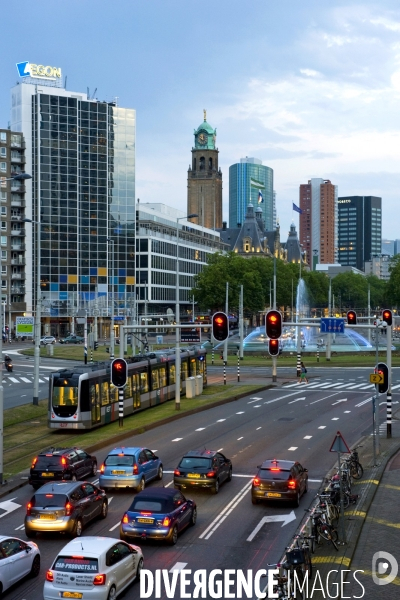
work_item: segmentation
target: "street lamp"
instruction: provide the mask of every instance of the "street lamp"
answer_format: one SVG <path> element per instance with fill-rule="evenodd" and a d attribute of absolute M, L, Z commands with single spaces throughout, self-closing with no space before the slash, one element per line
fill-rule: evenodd
<path fill-rule="evenodd" d="M 180 411 L 180 391 L 181 369 L 180 342 L 180 329 L 179 325 L 180 319 L 179 284 L 179 221 L 188 219 L 198 217 L 198 214 L 190 214 L 186 216 L 177 218 L 176 237 L 177 242 L 176 263 L 176 311 L 175 309 L 176 331 L 175 368 L 175 409 Z"/>
<path fill-rule="evenodd" d="M 115 345 L 114 326 L 114 268 L 114 240 L 108 237 L 106 241 L 112 244 L 112 285 L 111 312 L 111 317 L 110 340 L 110 360 L 114 360 L 114 349 Z M 121 344 L 121 339 L 120 342 Z"/>

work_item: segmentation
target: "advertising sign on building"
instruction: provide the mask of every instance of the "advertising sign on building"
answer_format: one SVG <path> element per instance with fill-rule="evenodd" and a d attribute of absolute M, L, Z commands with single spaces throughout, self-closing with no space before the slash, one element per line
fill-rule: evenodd
<path fill-rule="evenodd" d="M 33 337 L 34 333 L 34 317 L 16 317 L 16 337 L 26 336 Z"/>

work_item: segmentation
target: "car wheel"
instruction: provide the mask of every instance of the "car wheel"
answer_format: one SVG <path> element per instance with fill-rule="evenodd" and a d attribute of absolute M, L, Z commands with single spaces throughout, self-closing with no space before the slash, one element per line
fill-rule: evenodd
<path fill-rule="evenodd" d="M 196 524 L 197 518 L 197 509 L 195 508 L 193 508 L 191 517 L 190 522 L 190 526 L 194 526 Z"/>
<path fill-rule="evenodd" d="M 108 504 L 105 500 L 102 505 L 100 517 L 103 519 L 104 519 L 107 517 L 108 511 Z"/>
<path fill-rule="evenodd" d="M 25 532 L 26 536 L 30 539 L 34 539 L 36 536 L 37 532 L 30 529 L 26 527 L 25 528 Z"/>
<path fill-rule="evenodd" d="M 177 543 L 178 537 L 178 529 L 176 525 L 175 525 L 172 530 L 169 540 L 169 542 L 171 545 L 175 545 Z"/>
<path fill-rule="evenodd" d="M 75 526 L 73 529 L 73 537 L 80 537 L 82 534 L 83 528 L 81 519 L 77 519 L 75 525 Z"/>
<path fill-rule="evenodd" d="M 77 481 L 77 477 L 76 474 L 72 474 L 71 479 L 72 482 L 76 482 Z"/>
<path fill-rule="evenodd" d="M 36 555 L 34 558 L 31 569 L 30 573 L 30 577 L 32 577 L 33 578 L 38 576 L 40 571 L 40 555 Z"/>
<path fill-rule="evenodd" d="M 259 503 L 259 499 L 252 496 L 252 504 L 255 505 Z"/>
<path fill-rule="evenodd" d="M 116 591 L 116 587 L 113 585 L 110 590 L 108 596 L 108 600 L 115 600 L 117 596 Z"/>
<path fill-rule="evenodd" d="M 92 468 L 91 474 L 94 478 L 96 476 L 97 472 L 97 464 L 98 463 L 94 462 Z"/>
<path fill-rule="evenodd" d="M 143 567 L 143 559 L 142 557 L 139 561 L 136 572 L 136 579 L 139 580 L 140 580 L 141 571 Z"/>
<path fill-rule="evenodd" d="M 300 502 L 300 495 L 299 491 L 298 491 L 294 500 L 294 506 L 297 507 L 299 506 Z"/>
<path fill-rule="evenodd" d="M 158 480 L 162 480 L 163 476 L 163 468 L 161 464 L 158 469 L 157 478 Z"/>
<path fill-rule="evenodd" d="M 219 490 L 219 480 L 217 479 L 215 483 L 215 485 L 213 489 L 213 493 L 215 494 L 218 494 Z"/>
<path fill-rule="evenodd" d="M 232 467 L 230 467 L 227 479 L 227 481 L 231 481 L 232 479 Z"/>
<path fill-rule="evenodd" d="M 143 477 L 140 481 L 140 482 L 136 489 L 137 489 L 138 492 L 143 491 L 145 488 L 145 481 Z"/>

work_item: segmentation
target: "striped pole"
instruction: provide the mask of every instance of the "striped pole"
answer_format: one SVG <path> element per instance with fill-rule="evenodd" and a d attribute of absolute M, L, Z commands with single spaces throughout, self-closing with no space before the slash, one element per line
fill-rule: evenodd
<path fill-rule="evenodd" d="M 389 392 L 388 390 L 387 395 L 387 439 L 391 438 L 392 436 L 392 396 L 391 391 Z"/>
<path fill-rule="evenodd" d="M 223 373 L 224 385 L 226 385 L 226 363 L 224 360 L 223 365 Z"/>
<path fill-rule="evenodd" d="M 301 353 L 298 353 L 297 356 L 297 377 L 300 378 L 301 374 Z"/>
<path fill-rule="evenodd" d="M 213 344 L 212 351 L 212 366 L 214 363 L 214 346 Z"/>
<path fill-rule="evenodd" d="M 317 362 L 319 362 L 320 355 L 319 348 L 317 351 Z"/>
<path fill-rule="evenodd" d="M 238 382 L 240 382 L 240 354 L 239 349 L 237 353 L 238 362 L 237 379 Z"/>
<path fill-rule="evenodd" d="M 119 428 L 123 427 L 124 411 L 124 388 L 122 388 L 124 387 L 118 388 L 119 410 Z"/>

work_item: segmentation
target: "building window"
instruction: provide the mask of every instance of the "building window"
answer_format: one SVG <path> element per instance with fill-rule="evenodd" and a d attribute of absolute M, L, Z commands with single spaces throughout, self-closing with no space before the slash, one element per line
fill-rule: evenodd
<path fill-rule="evenodd" d="M 7 251 L 5 250 L 1 250 L 1 260 L 7 260 Z"/>
<path fill-rule="evenodd" d="M 16 146 L 20 146 L 21 144 L 21 137 L 22 136 L 13 134 L 12 136 L 11 134 L 11 145 Z"/>
<path fill-rule="evenodd" d="M 5 216 L 7 213 L 7 207 L 3 206 L 1 206 L 1 215 Z"/>
<path fill-rule="evenodd" d="M 7 200 L 7 193 L 5 191 L 1 191 L 0 194 L 0 198 L 1 202 L 6 202 Z"/>
<path fill-rule="evenodd" d="M 1 132 L 0 135 L 0 141 L 2 142 L 6 142 L 7 140 L 7 136 L 6 132 Z"/>
<path fill-rule="evenodd" d="M 2 265 L 1 267 L 1 271 L 2 275 L 6 275 L 7 273 L 7 265 Z"/>
<path fill-rule="evenodd" d="M 0 171 L 2 172 L 6 172 L 6 162 L 0 162 Z"/>
<path fill-rule="evenodd" d="M 5 157 L 7 156 L 7 148 L 5 147 L 1 147 L 0 150 L 0 156 Z"/>
<path fill-rule="evenodd" d="M 7 230 L 7 222 L 5 221 L 1 221 L 1 230 Z"/>
<path fill-rule="evenodd" d="M 2 280 L 1 285 L 2 288 L 7 288 L 7 280 Z"/>
<path fill-rule="evenodd" d="M 0 245 L 4 246 L 5 245 L 6 247 L 7 243 L 7 236 L 0 236 Z"/>

